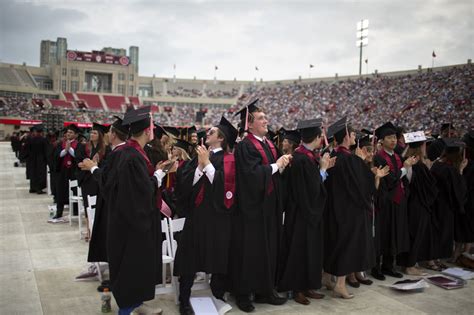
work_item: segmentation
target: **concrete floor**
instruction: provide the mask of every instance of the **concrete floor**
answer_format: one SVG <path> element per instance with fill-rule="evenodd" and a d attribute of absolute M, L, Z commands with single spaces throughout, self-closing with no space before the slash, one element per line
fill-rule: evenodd
<path fill-rule="evenodd" d="M 95 290 L 99 282 L 74 282 L 74 278 L 87 267 L 86 260 L 88 245 L 79 239 L 77 223 L 52 225 L 46 222 L 49 217 L 47 205 L 52 203 L 52 197 L 45 195 L 28 194 L 29 184 L 25 177 L 25 168 L 14 168 L 13 164 L 15 160 L 9 144 L 2 142 L 0 146 L 0 314 L 100 314 L 100 294 Z M 291 301 L 282 306 L 256 305 L 257 313 L 288 314 L 349 313 L 360 314 L 474 314 L 474 286 L 471 280 L 464 289 L 448 291 L 432 286 L 422 293 L 404 294 L 387 289 L 381 285 L 397 281 L 390 277 L 385 282 L 376 281 L 373 285 L 349 290 L 356 295 L 353 300 L 344 300 L 331 297 L 329 292 L 322 290 L 327 296 L 322 300 L 314 301 L 307 307 Z M 162 308 L 165 314 L 179 314 L 172 295 L 164 295 L 156 298 L 151 304 Z M 231 313 L 243 314 L 235 306 Z M 113 301 L 113 311 L 117 313 L 117 307 Z M 201 295 L 209 292 L 196 292 Z"/>

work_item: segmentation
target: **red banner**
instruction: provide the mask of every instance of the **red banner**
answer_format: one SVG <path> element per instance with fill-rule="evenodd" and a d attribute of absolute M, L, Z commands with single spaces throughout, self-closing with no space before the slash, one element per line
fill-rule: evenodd
<path fill-rule="evenodd" d="M 93 127 L 93 123 L 77 122 L 72 122 L 68 121 L 70 122 L 65 122 L 63 123 L 64 127 L 67 127 L 68 125 L 75 124 L 77 127 L 82 128 L 91 128 Z M 111 124 L 102 124 L 105 126 L 109 126 Z"/>
<path fill-rule="evenodd" d="M 40 120 L 30 120 L 12 119 L 0 119 L 0 124 L 15 125 L 37 125 L 42 123 L 42 121 Z"/>

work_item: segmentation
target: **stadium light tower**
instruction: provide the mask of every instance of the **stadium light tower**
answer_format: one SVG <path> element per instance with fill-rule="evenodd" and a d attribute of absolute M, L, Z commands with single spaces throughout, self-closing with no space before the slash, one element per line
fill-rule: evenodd
<path fill-rule="evenodd" d="M 359 70 L 359 75 L 363 74 L 362 73 L 362 55 L 363 47 L 368 45 L 368 33 L 369 21 L 368 19 L 364 19 L 358 22 L 357 23 L 357 31 L 356 35 L 357 39 L 356 44 L 357 47 L 360 47 L 360 51 Z"/>

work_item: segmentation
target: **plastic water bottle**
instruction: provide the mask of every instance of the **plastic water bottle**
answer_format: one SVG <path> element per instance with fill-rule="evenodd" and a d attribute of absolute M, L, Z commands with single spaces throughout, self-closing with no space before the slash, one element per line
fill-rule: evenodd
<path fill-rule="evenodd" d="M 101 296 L 101 300 L 102 304 L 101 309 L 102 313 L 107 313 L 111 312 L 111 295 L 108 288 L 104 288 L 103 292 Z"/>

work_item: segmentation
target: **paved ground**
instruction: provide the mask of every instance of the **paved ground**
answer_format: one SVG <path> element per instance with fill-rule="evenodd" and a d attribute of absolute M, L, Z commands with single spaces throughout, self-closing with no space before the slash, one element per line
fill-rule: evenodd
<path fill-rule="evenodd" d="M 96 289 L 98 282 L 73 282 L 75 276 L 85 269 L 88 244 L 79 239 L 77 223 L 72 226 L 68 224 L 53 225 L 46 222 L 49 216 L 47 205 L 52 203 L 51 196 L 28 194 L 29 184 L 25 178 L 25 168 L 13 168 L 14 158 L 9 143 L 0 143 L 0 314 L 100 314 L 100 296 Z M 423 293 L 409 294 L 398 293 L 381 286 L 384 282 L 375 281 L 373 285 L 350 290 L 356 295 L 353 300 L 344 300 L 331 297 L 329 292 L 321 290 L 328 295 L 325 299 L 313 302 L 307 307 L 291 301 L 282 306 L 257 305 L 257 313 L 289 314 L 348 313 L 373 314 L 391 313 L 396 314 L 472 314 L 474 309 L 474 286 L 472 280 L 464 289 L 448 291 L 432 286 Z M 178 314 L 172 295 L 166 295 L 155 299 L 151 304 L 162 307 L 165 314 Z M 235 306 L 231 313 L 240 313 Z M 117 307 L 114 302 L 112 311 L 117 312 Z M 393 277 L 384 283 L 394 282 Z M 207 294 L 205 291 L 197 294 Z"/>

